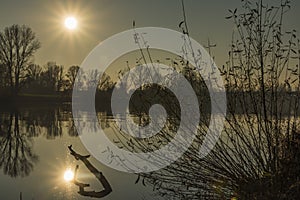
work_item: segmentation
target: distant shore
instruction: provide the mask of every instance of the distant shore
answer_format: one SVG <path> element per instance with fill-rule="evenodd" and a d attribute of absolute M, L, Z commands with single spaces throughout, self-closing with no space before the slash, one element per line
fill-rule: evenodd
<path fill-rule="evenodd" d="M 65 96 L 58 94 L 20 94 L 16 96 L 0 96 L 0 101 L 1 103 L 14 104 L 21 104 L 19 105 L 25 104 L 29 104 L 36 103 L 40 104 L 45 103 L 56 103 L 71 102 L 71 97 Z"/>
<path fill-rule="evenodd" d="M 72 94 L 70 93 L 60 92 L 62 93 L 46 94 L 38 94 L 22 93 L 16 96 L 8 96 L 0 95 L 0 109 L 11 108 L 32 107 L 63 106 L 67 106 L 71 112 L 72 106 Z M 228 114 L 232 113 L 239 114 L 244 114 L 245 112 L 244 107 L 246 106 L 241 104 L 241 102 L 237 101 L 233 105 L 233 99 L 240 98 L 245 98 L 243 102 L 250 102 L 247 105 L 248 111 L 248 115 L 252 113 L 250 109 L 252 105 L 251 102 L 251 96 L 259 99 L 259 92 L 227 92 L 227 105 Z M 131 104 L 130 109 L 132 113 L 145 112 L 147 113 L 153 103 L 166 102 L 165 99 L 161 102 L 160 98 L 167 98 L 165 97 L 159 97 L 155 99 L 150 98 L 152 93 L 143 93 L 136 92 L 132 97 L 130 101 Z M 111 108 L 111 97 L 112 91 L 100 91 L 96 93 L 95 102 L 96 110 L 102 112 L 112 113 Z M 200 113 L 210 113 L 210 99 L 208 98 L 199 97 Z M 277 95 L 281 98 L 291 98 L 291 103 L 296 103 L 299 99 L 296 97 L 300 96 L 297 91 L 290 94 L 284 92 Z M 284 108 L 289 108 L 289 106 L 284 104 L 281 111 L 282 116 L 287 115 L 290 111 Z M 144 100 L 145 99 L 153 100 L 145 103 Z M 300 106 L 298 111 L 294 110 L 293 112 L 300 113 Z M 174 101 L 174 109 L 176 106 L 176 101 Z M 85 97 L 85 92 L 83 92 L 82 96 Z M 82 109 L 85 109 L 84 105 Z"/>

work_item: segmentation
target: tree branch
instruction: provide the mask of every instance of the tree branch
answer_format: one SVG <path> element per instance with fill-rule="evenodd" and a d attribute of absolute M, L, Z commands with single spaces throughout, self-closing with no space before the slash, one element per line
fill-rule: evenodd
<path fill-rule="evenodd" d="M 103 190 L 99 192 L 93 191 L 86 191 L 85 188 L 91 186 L 88 184 L 79 182 L 76 180 L 77 172 L 79 167 L 77 164 L 75 171 L 75 175 L 73 183 L 79 187 L 79 189 L 78 193 L 83 196 L 98 198 L 102 198 L 106 196 L 112 192 L 112 189 L 109 183 L 104 175 L 99 171 L 88 161 L 89 155 L 84 156 L 79 154 L 72 149 L 72 145 L 68 146 L 68 148 L 70 150 L 70 154 L 73 155 L 76 160 L 78 160 L 82 161 L 89 170 L 99 181 L 103 186 L 104 188 Z"/>

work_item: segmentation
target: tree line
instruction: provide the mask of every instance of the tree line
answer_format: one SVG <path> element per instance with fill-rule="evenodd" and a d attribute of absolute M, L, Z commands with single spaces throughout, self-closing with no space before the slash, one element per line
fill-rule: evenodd
<path fill-rule="evenodd" d="M 21 94 L 33 94 L 37 95 L 44 94 L 69 94 L 72 89 L 79 67 L 75 65 L 67 68 L 54 62 L 49 62 L 42 66 L 34 63 L 34 54 L 40 49 L 41 45 L 40 41 L 37 39 L 36 35 L 31 28 L 25 25 L 13 25 L 5 28 L 0 33 L 0 96 L 17 96 Z M 97 72 L 90 72 L 81 77 L 85 80 L 81 80 L 83 85 L 89 88 L 90 83 L 89 82 Z M 99 89 L 106 90 L 114 85 L 110 78 L 104 74 L 105 84 L 99 84 Z"/>

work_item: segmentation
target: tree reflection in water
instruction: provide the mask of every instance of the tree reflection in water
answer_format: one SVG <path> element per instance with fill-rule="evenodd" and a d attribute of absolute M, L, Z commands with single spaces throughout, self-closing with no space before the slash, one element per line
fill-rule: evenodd
<path fill-rule="evenodd" d="M 1 116 L 0 135 L 0 151 L 1 155 L 0 160 L 0 168 L 3 168 L 4 173 L 12 177 L 17 177 L 22 176 L 20 177 L 28 176 L 33 169 L 34 168 L 34 164 L 38 161 L 38 157 L 32 150 L 33 143 L 25 130 L 20 127 L 19 112 L 13 112 L 6 116 Z"/>
<path fill-rule="evenodd" d="M 37 153 L 39 152 L 34 152 L 33 147 L 35 138 L 39 137 L 43 137 L 49 140 L 54 140 L 66 134 L 71 137 L 77 137 L 78 135 L 73 120 L 70 106 L 44 105 L 26 106 L 28 105 L 20 107 L 0 107 L 0 170 L 3 170 L 3 174 L 13 177 L 24 177 L 30 175 L 39 159 Z M 103 116 L 101 121 L 106 120 L 106 114 L 97 114 Z M 93 124 L 90 128 L 95 128 Z M 108 120 L 105 125 L 108 126 Z M 95 124 L 99 122 L 96 120 Z"/>

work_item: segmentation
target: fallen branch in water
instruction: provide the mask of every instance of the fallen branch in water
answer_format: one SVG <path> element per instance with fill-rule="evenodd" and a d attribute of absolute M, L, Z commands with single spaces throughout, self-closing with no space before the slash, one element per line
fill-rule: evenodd
<path fill-rule="evenodd" d="M 75 170 L 75 174 L 73 183 L 77 186 L 79 187 L 79 189 L 78 193 L 83 196 L 98 198 L 101 198 L 106 196 L 112 192 L 112 189 L 109 183 L 103 174 L 94 167 L 88 160 L 88 157 L 89 159 L 90 155 L 83 156 L 79 154 L 72 149 L 72 145 L 68 146 L 71 155 L 73 155 L 76 160 L 78 160 L 82 161 L 89 170 L 99 181 L 103 186 L 104 188 L 103 190 L 99 192 L 93 191 L 86 191 L 85 188 L 90 186 L 89 184 L 78 182 L 76 179 L 79 166 L 77 165 Z"/>

